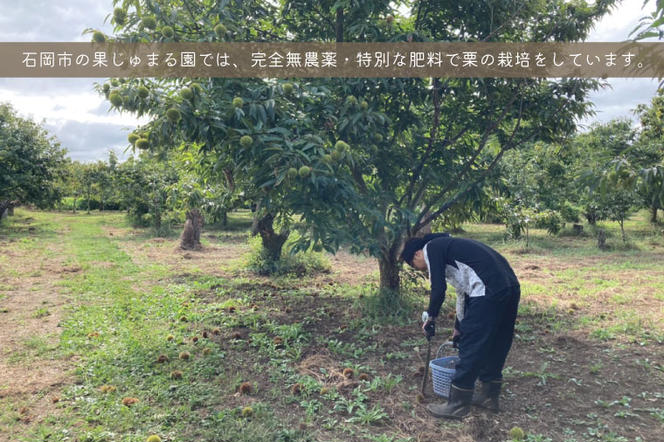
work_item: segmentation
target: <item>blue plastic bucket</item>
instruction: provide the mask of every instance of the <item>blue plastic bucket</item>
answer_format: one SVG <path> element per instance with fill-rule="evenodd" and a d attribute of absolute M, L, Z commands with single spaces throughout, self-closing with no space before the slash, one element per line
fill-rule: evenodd
<path fill-rule="evenodd" d="M 445 398 L 449 397 L 450 386 L 455 372 L 455 366 L 460 360 L 458 356 L 449 356 L 431 360 L 429 364 L 431 370 L 433 385 L 433 389 L 434 393 Z"/>

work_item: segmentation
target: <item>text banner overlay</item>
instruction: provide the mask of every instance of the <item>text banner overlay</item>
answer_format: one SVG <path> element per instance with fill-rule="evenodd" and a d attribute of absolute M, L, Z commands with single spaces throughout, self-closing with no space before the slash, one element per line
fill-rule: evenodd
<path fill-rule="evenodd" d="M 219 43 L 0 43 L 0 77 L 177 77 L 278 78 L 301 77 L 537 77 L 639 77 L 664 78 L 664 43 L 404 43 L 335 43 L 301 42 L 257 43 L 251 42 Z"/>

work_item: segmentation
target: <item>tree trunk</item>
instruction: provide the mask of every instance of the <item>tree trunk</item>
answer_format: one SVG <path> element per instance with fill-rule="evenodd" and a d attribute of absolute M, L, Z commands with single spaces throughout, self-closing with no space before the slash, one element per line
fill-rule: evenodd
<path fill-rule="evenodd" d="M 607 249 L 606 242 L 606 234 L 604 230 L 600 229 L 597 233 L 598 249 L 603 250 Z"/>
<path fill-rule="evenodd" d="M 8 214 L 9 201 L 5 200 L 0 200 L 0 220 L 5 218 L 9 215 Z"/>
<path fill-rule="evenodd" d="M 389 291 L 398 292 L 400 287 L 400 270 L 397 257 L 393 253 L 388 253 L 388 256 L 383 255 L 378 258 L 379 263 L 380 281 L 380 287 L 381 293 L 384 289 Z"/>
<path fill-rule="evenodd" d="M 658 207 L 656 206 L 651 206 L 650 209 L 650 222 L 654 224 L 657 223 L 657 217 Z"/>
<path fill-rule="evenodd" d="M 256 229 L 262 239 L 263 248 L 269 260 L 276 263 L 281 257 L 283 246 L 289 235 L 289 231 L 278 233 L 275 232 L 273 227 L 274 215 L 268 214 L 257 220 L 256 225 Z"/>
<path fill-rule="evenodd" d="M 153 226 L 156 231 L 158 235 L 161 235 L 161 224 L 162 222 L 161 215 L 162 217 L 160 203 L 157 193 L 156 191 L 152 201 L 153 205 L 152 210 L 153 208 Z"/>
<path fill-rule="evenodd" d="M 180 248 L 184 250 L 200 250 L 202 247 L 200 241 L 200 236 L 203 223 L 203 218 L 198 209 L 194 209 L 186 213 L 186 220 L 180 240 Z"/>
<path fill-rule="evenodd" d="M 624 218 L 619 220 L 619 226 L 620 224 L 622 239 L 624 245 L 626 242 L 626 237 L 624 227 Z"/>
<path fill-rule="evenodd" d="M 161 232 L 161 213 L 159 209 L 156 209 L 153 215 L 153 225 L 158 234 L 162 233 Z"/>
<path fill-rule="evenodd" d="M 9 205 L 9 207 L 7 207 L 7 216 L 14 216 L 14 205 Z"/>
<path fill-rule="evenodd" d="M 336 42 L 343 42 L 343 25 L 344 17 L 343 8 L 339 6 L 336 10 L 336 21 L 335 28 L 336 38 Z"/>

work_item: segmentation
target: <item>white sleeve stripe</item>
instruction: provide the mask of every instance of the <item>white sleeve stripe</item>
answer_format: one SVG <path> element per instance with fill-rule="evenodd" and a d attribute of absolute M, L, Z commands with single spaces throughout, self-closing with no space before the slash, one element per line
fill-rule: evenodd
<path fill-rule="evenodd" d="M 429 279 L 430 287 L 431 285 L 431 269 L 428 257 L 427 248 L 428 244 L 429 243 L 425 244 L 422 250 L 423 250 L 423 253 L 424 257 L 427 267 Z"/>

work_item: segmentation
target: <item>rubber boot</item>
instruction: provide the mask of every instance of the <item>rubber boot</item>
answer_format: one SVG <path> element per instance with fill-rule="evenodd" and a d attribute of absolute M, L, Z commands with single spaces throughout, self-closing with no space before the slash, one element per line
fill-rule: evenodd
<path fill-rule="evenodd" d="M 473 395 L 472 404 L 489 410 L 495 412 L 499 412 L 499 400 L 502 384 L 502 380 L 494 380 L 489 382 L 481 382 L 479 390 Z"/>
<path fill-rule="evenodd" d="M 445 405 L 441 404 L 431 404 L 427 406 L 427 409 L 436 417 L 442 418 L 461 419 L 469 413 L 473 394 L 473 389 L 464 389 L 451 385 L 450 388 L 450 392 L 448 401 Z"/>

